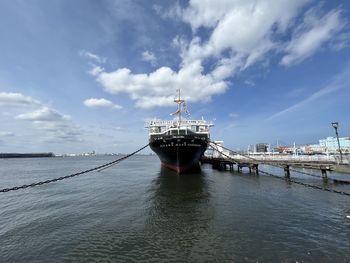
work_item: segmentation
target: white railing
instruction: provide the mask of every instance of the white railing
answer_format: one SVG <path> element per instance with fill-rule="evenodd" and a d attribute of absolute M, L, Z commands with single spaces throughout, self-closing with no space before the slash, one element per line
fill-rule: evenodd
<path fill-rule="evenodd" d="M 192 126 L 199 126 L 198 129 L 194 130 L 193 131 L 197 133 L 208 133 L 209 131 L 209 127 L 213 126 L 212 122 L 210 122 L 203 120 L 184 120 L 179 123 L 177 120 L 168 121 L 158 120 L 147 122 L 144 127 L 149 129 L 150 134 L 162 134 L 168 131 L 168 130 L 177 129 L 192 130 Z"/>
<path fill-rule="evenodd" d="M 343 156 L 342 162 L 340 162 L 340 156 L 338 155 L 331 155 L 327 156 L 319 155 L 311 155 L 313 156 L 303 155 L 296 156 L 290 155 L 255 155 L 251 156 L 247 155 L 245 156 L 237 154 L 230 154 L 229 156 L 234 159 L 239 160 L 255 160 L 264 162 L 276 162 L 280 161 L 301 163 L 314 162 L 332 163 L 341 164 L 345 164 L 349 165 L 350 163 L 350 156 Z"/>
<path fill-rule="evenodd" d="M 177 120 L 173 120 L 169 121 L 170 120 L 165 121 L 161 120 L 153 120 L 155 121 L 150 121 L 145 124 L 145 128 L 156 127 L 170 127 L 175 126 L 177 127 L 179 123 Z M 213 126 L 213 123 L 208 121 L 202 120 L 183 120 L 180 122 L 180 126 L 202 125 L 209 126 Z"/>
<path fill-rule="evenodd" d="M 224 150 L 221 146 L 217 146 L 210 151 L 206 151 L 205 154 L 206 157 L 227 159 L 231 158 L 235 160 L 246 161 L 255 161 L 253 160 L 264 162 L 293 162 L 298 163 L 298 162 L 302 163 L 313 162 L 341 164 L 350 165 L 350 155 L 343 155 L 342 162 L 340 156 L 341 155 L 291 155 L 271 154 L 273 155 L 267 154 L 259 154 L 261 155 L 254 154 L 248 155 L 250 154 L 237 154 Z"/>

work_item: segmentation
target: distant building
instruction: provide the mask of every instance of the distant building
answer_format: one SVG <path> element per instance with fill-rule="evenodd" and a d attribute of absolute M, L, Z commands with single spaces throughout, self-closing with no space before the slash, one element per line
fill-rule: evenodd
<path fill-rule="evenodd" d="M 294 146 L 280 146 L 274 149 L 275 153 L 276 152 L 287 154 L 295 153 L 296 154 L 306 154 L 310 155 L 315 154 L 334 154 L 339 152 L 338 148 L 338 142 L 336 137 L 326 137 L 328 138 L 320 139 L 318 144 L 304 145 L 300 145 L 296 147 Z M 350 137 L 340 137 L 339 140 L 340 147 L 343 154 L 350 154 Z M 263 150 L 263 146 L 260 146 L 261 151 Z"/>
<path fill-rule="evenodd" d="M 327 138 L 319 140 L 319 144 L 311 145 L 309 147 L 310 150 L 315 153 L 322 152 L 338 152 L 338 142 L 336 137 L 327 137 Z M 350 137 L 340 137 L 339 140 L 340 147 L 343 153 L 349 153 L 350 151 Z"/>
<path fill-rule="evenodd" d="M 319 140 L 319 142 L 320 146 L 328 148 L 330 150 L 336 150 L 338 149 L 338 145 L 337 138 L 333 137 L 326 137 L 328 138 Z M 350 137 L 340 137 L 339 139 L 339 143 L 341 148 L 350 148 Z"/>
<path fill-rule="evenodd" d="M 268 152 L 268 144 L 264 143 L 258 143 L 257 145 L 256 143 L 255 150 L 256 152 L 260 153 L 264 153 Z"/>

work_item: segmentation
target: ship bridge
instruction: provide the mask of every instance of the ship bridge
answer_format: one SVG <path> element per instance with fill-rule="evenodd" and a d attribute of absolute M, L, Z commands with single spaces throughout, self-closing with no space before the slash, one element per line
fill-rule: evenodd
<path fill-rule="evenodd" d="M 149 135 L 158 135 L 163 134 L 174 135 L 187 134 L 192 132 L 199 134 L 209 134 L 209 127 L 213 126 L 214 123 L 203 120 L 181 120 L 180 122 L 177 120 L 170 121 L 158 120 L 156 119 L 146 123 L 145 128 L 149 128 Z"/>

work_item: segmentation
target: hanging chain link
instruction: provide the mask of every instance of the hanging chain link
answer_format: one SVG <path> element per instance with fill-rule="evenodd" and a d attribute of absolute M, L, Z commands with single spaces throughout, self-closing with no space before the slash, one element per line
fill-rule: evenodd
<path fill-rule="evenodd" d="M 47 184 L 55 182 L 74 177 L 98 170 L 100 171 L 108 168 L 132 156 L 146 148 L 150 144 L 148 144 L 137 150 L 132 153 L 120 158 L 108 163 L 99 166 L 91 169 L 86 170 L 76 173 L 52 179 L 50 179 L 29 184 L 7 188 L 0 189 L 0 193 L 19 190 L 20 189 L 25 189 L 31 187 L 39 186 L 40 185 Z"/>

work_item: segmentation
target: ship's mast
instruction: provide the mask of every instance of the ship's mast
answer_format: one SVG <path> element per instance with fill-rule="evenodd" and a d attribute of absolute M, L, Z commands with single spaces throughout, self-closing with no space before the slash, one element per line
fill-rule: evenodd
<path fill-rule="evenodd" d="M 173 101 L 178 104 L 178 111 L 177 109 L 176 113 L 178 116 L 178 127 L 180 126 L 181 122 L 181 113 L 182 109 L 181 104 L 184 103 L 184 100 L 181 99 L 180 89 L 176 90 L 178 91 L 178 98 Z"/>

